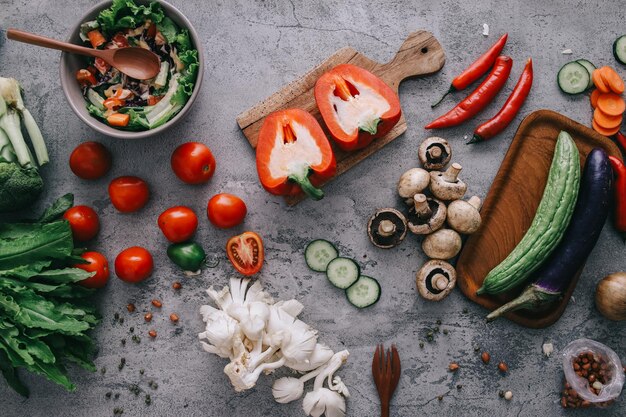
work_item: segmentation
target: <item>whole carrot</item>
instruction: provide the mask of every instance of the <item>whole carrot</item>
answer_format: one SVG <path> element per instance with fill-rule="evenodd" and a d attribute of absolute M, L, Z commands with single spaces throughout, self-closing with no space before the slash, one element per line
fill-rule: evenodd
<path fill-rule="evenodd" d="M 528 95 L 532 85 L 533 79 L 533 74 L 532 59 L 529 58 L 525 67 L 516 85 L 511 94 L 501 109 L 493 118 L 478 126 L 474 132 L 474 137 L 467 143 L 469 144 L 487 140 L 495 136 L 507 127 L 513 120 L 519 111 Z"/>
<path fill-rule="evenodd" d="M 512 65 L 512 59 L 507 56 L 499 56 L 496 60 L 493 69 L 484 81 L 467 97 L 451 110 L 447 113 L 428 124 L 425 128 L 430 129 L 442 128 L 455 126 L 473 117 L 491 102 L 502 88 L 508 79 Z"/>
<path fill-rule="evenodd" d="M 509 35 L 506 32 L 494 45 L 468 67 L 452 81 L 449 89 L 438 102 L 432 105 L 433 108 L 440 104 L 449 93 L 463 90 L 477 80 L 489 70 L 493 65 L 496 59 L 500 54 L 506 43 Z"/>
<path fill-rule="evenodd" d="M 626 167 L 621 160 L 613 156 L 608 156 L 616 179 L 614 187 L 615 211 L 615 227 L 619 232 L 624 233 L 626 232 Z"/>

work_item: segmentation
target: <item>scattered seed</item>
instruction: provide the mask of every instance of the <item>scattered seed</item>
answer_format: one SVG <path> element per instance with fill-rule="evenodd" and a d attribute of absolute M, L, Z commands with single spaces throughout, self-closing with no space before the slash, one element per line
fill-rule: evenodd
<path fill-rule="evenodd" d="M 148 333 L 151 338 L 156 338 L 157 336 L 157 332 L 154 330 L 150 330 Z"/>
<path fill-rule="evenodd" d="M 137 396 L 139 395 L 141 391 L 137 384 L 133 384 L 129 386 L 129 391 Z"/>
<path fill-rule="evenodd" d="M 468 313 L 468 309 L 466 308 L 464 308 L 463 311 L 464 314 L 467 314 Z"/>
<path fill-rule="evenodd" d="M 505 394 L 506 393 L 502 390 L 501 389 L 498 393 L 498 394 L 500 398 L 504 398 Z"/>
<path fill-rule="evenodd" d="M 439 328 L 437 325 L 434 329 L 435 332 L 439 332 Z"/>
<path fill-rule="evenodd" d="M 462 387 L 462 385 L 461 384 L 457 384 L 456 388 L 458 389 L 456 390 L 460 390 Z"/>
<path fill-rule="evenodd" d="M 119 323 L 122 324 L 124 323 L 124 317 L 120 317 L 119 319 Z"/>
<path fill-rule="evenodd" d="M 506 363 L 502 361 L 498 364 L 498 369 L 503 373 L 504 373 L 508 372 L 508 367 Z"/>
<path fill-rule="evenodd" d="M 102 367 L 100 371 L 102 375 L 103 373 L 103 376 L 106 372 L 106 368 L 104 367 Z"/>
<path fill-rule="evenodd" d="M 134 327 L 131 326 L 129 329 L 130 334 L 131 333 L 134 333 L 134 329 L 135 331 Z"/>
<path fill-rule="evenodd" d="M 510 401 L 512 399 L 513 395 L 514 394 L 510 391 L 506 391 L 505 395 L 504 393 L 504 398 L 508 401 Z"/>
<path fill-rule="evenodd" d="M 123 414 L 124 411 L 123 408 L 116 407 L 113 411 L 114 415 L 119 415 Z"/>
<path fill-rule="evenodd" d="M 119 313 L 116 312 L 114 315 L 114 319 L 116 320 L 120 320 L 118 319 L 120 318 Z"/>
<path fill-rule="evenodd" d="M 446 329 L 444 329 L 443 332 L 444 335 L 447 335 L 448 334 L 448 330 Z"/>
<path fill-rule="evenodd" d="M 139 372 L 141 375 L 144 375 L 145 372 L 144 369 L 140 369 Z"/>
<path fill-rule="evenodd" d="M 151 321 L 153 317 L 152 313 L 146 313 L 144 316 L 144 320 L 147 322 L 150 322 Z"/>
<path fill-rule="evenodd" d="M 179 316 L 177 314 L 173 313 L 169 315 L 171 322 L 177 323 L 179 320 Z"/>
<path fill-rule="evenodd" d="M 480 351 L 480 346 L 475 346 L 474 349 L 475 353 L 476 352 Z"/>
<path fill-rule="evenodd" d="M 419 343 L 419 347 L 422 348 L 424 347 L 424 343 L 420 341 Z"/>
<path fill-rule="evenodd" d="M 179 282 L 177 281 L 173 283 L 172 288 L 175 290 L 180 290 L 182 288 L 182 284 Z"/>
<path fill-rule="evenodd" d="M 152 387 L 152 389 L 156 390 L 158 388 L 158 384 L 155 382 L 153 382 Z"/>
<path fill-rule="evenodd" d="M 437 320 L 436 323 L 437 325 L 441 325 L 442 324 L 441 320 Z"/>
<path fill-rule="evenodd" d="M 427 333 L 427 337 L 431 337 L 431 338 L 433 337 L 433 333 L 434 332 L 430 331 Z"/>
<path fill-rule="evenodd" d="M 137 343 L 138 345 L 141 341 L 141 340 L 139 336 L 135 335 L 133 335 L 132 338 L 133 342 Z"/>
<path fill-rule="evenodd" d="M 162 306 L 162 305 L 161 301 L 157 300 L 158 299 L 153 299 L 151 302 L 152 305 L 157 308 L 161 308 Z"/>
<path fill-rule="evenodd" d="M 481 358 L 483 362 L 483 363 L 488 364 L 490 361 L 490 354 L 486 351 L 481 354 Z"/>
<path fill-rule="evenodd" d="M 120 360 L 120 364 L 118 366 L 118 370 L 120 370 L 121 371 L 124 367 L 126 363 L 126 360 L 123 356 Z"/>
<path fill-rule="evenodd" d="M 126 345 L 126 339 L 121 339 L 121 343 L 123 347 L 124 346 Z"/>
<path fill-rule="evenodd" d="M 119 399 L 120 395 L 119 393 L 115 393 L 114 395 L 114 399 L 117 399 L 115 400 Z"/>
<path fill-rule="evenodd" d="M 148 393 L 145 397 L 145 404 L 147 405 L 151 405 L 151 398 L 149 394 Z"/>
<path fill-rule="evenodd" d="M 454 372 L 456 372 L 459 368 L 459 367 L 458 363 L 454 362 L 451 362 L 449 365 L 449 371 Z"/>
<path fill-rule="evenodd" d="M 111 398 L 112 394 L 112 392 L 107 392 L 105 395 L 106 398 L 109 399 Z"/>
<path fill-rule="evenodd" d="M 131 313 L 134 312 L 136 308 L 134 304 L 133 303 L 129 303 L 127 306 L 128 313 L 129 312 Z"/>
<path fill-rule="evenodd" d="M 439 397 L 438 395 L 438 400 L 441 401 L 443 400 L 443 396 L 441 394 Z"/>

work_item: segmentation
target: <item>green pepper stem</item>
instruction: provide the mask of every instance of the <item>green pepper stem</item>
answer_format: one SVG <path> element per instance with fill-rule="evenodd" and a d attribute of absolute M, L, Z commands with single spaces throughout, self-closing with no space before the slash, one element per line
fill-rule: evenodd
<path fill-rule="evenodd" d="M 481 142 L 484 140 L 479 136 L 475 134 L 474 134 L 472 138 L 465 144 L 472 144 L 476 143 Z"/>
<path fill-rule="evenodd" d="M 444 99 L 447 95 L 456 90 L 455 89 L 452 85 L 451 85 L 447 92 L 440 98 L 440 100 L 435 103 L 431 105 L 431 108 L 434 108 L 440 104 Z"/>
<path fill-rule="evenodd" d="M 383 121 L 379 118 L 377 118 L 369 121 L 359 126 L 359 130 L 364 131 L 371 134 L 371 135 L 375 135 L 377 133 L 378 127 L 378 125 Z"/>
<path fill-rule="evenodd" d="M 561 293 L 548 292 L 533 284 L 528 287 L 516 298 L 490 313 L 487 317 L 487 321 L 492 321 L 506 313 L 522 309 L 536 310 L 551 303 L 560 297 Z"/>
<path fill-rule="evenodd" d="M 311 168 L 308 166 L 302 166 L 304 167 L 298 171 L 300 172 L 295 172 L 288 176 L 288 180 L 298 184 L 305 194 L 314 200 L 319 200 L 324 197 L 324 193 L 321 189 L 314 186 L 310 181 L 309 176 L 311 172 Z"/>

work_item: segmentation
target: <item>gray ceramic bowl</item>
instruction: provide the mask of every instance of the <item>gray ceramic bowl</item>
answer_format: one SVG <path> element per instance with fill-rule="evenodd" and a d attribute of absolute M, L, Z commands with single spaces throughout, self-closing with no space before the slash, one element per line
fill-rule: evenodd
<path fill-rule="evenodd" d="M 80 119 L 95 130 L 108 136 L 124 139 L 135 139 L 148 137 L 157 134 L 170 127 L 183 118 L 193 104 L 201 87 L 204 69 L 204 56 L 201 43 L 195 30 L 187 18 L 175 7 L 163 1 L 159 1 L 165 12 L 165 15 L 172 19 L 179 27 L 188 29 L 193 46 L 198 50 L 199 64 L 199 69 L 193 93 L 186 104 L 176 116 L 163 125 L 151 130 L 135 132 L 119 130 L 109 126 L 89 114 L 80 87 L 75 78 L 75 74 L 78 69 L 85 67 L 85 57 L 66 53 L 62 53 L 60 65 L 60 73 L 61 85 L 70 106 Z M 80 26 L 83 22 L 94 20 L 101 10 L 110 7 L 112 1 L 105 1 L 95 6 L 86 13 L 74 26 L 68 41 L 75 44 L 83 44 L 79 36 Z M 150 1 L 136 0 L 137 3 L 145 4 Z"/>

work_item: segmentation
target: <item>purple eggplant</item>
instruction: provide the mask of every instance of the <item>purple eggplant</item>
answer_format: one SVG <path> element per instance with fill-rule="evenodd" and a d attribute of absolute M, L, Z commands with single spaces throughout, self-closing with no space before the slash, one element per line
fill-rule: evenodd
<path fill-rule="evenodd" d="M 537 273 L 537 280 L 523 291 L 520 296 L 490 313 L 487 317 L 488 322 L 508 312 L 520 309 L 539 310 L 556 301 L 567 288 L 577 272 L 585 262 L 597 241 L 608 214 L 611 194 L 612 172 L 609 160 L 605 151 L 600 148 L 594 148 L 587 157 L 581 182 L 578 199 L 569 225 L 561 241 L 554 251 Z"/>

